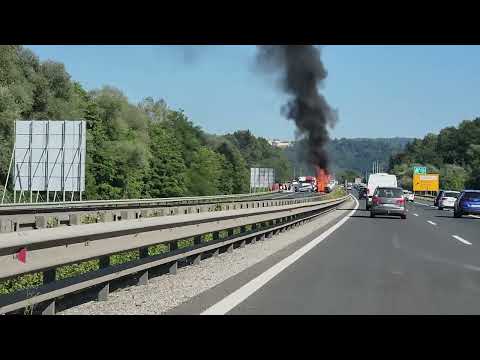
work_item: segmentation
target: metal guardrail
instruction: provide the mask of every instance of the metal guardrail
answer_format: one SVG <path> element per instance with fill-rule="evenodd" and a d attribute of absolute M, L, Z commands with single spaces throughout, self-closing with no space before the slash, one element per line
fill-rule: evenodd
<path fill-rule="evenodd" d="M 344 202 L 350 196 L 346 196 L 339 199 L 319 201 L 317 197 L 288 200 L 288 204 L 280 207 L 260 207 L 211 213 L 201 213 L 168 217 L 148 218 L 131 220 L 114 223 L 80 225 L 75 227 L 44 229 L 33 232 L 6 233 L 0 235 L 0 280 L 10 279 L 21 275 L 43 272 L 43 284 L 33 289 L 22 290 L 6 295 L 0 295 L 0 314 L 36 305 L 40 306 L 42 314 L 55 314 L 55 298 L 89 288 L 97 287 L 97 300 L 107 300 L 110 281 L 136 274 L 138 284 L 147 284 L 149 275 L 149 269 L 161 267 L 167 272 L 175 274 L 180 263 L 197 265 L 204 256 L 217 255 L 222 251 L 233 251 L 234 246 L 244 247 L 246 243 L 269 238 L 277 233 L 298 225 Z M 62 280 L 56 280 L 56 269 L 66 265 L 80 263 L 97 258 L 100 265 L 98 270 Z M 138 259 L 114 266 L 110 265 L 110 256 L 127 251 L 138 251 Z M 162 254 L 149 255 L 149 248 L 159 245 L 166 245 L 170 251 Z M 205 234 L 211 234 L 212 240 L 205 241 Z M 183 248 L 180 242 L 191 241 Z M 220 236 L 222 232 L 226 233 L 224 237 Z"/>
<path fill-rule="evenodd" d="M 277 190 L 273 192 L 256 193 L 212 196 L 184 197 L 162 198 L 140 199 L 101 200 L 76 201 L 68 202 L 32 203 L 24 203 L 6 204 L 0 205 L 0 214 L 7 214 L 24 212 L 29 211 L 58 211 L 64 209 L 83 209 L 87 208 L 100 209 L 121 208 L 136 207 L 177 205 L 190 204 L 199 204 L 237 200 L 248 198 L 260 197 L 267 195 L 279 193 Z"/>
<path fill-rule="evenodd" d="M 103 221 L 115 221 L 121 219 L 129 219 L 149 216 L 154 212 L 157 216 L 170 215 L 175 215 L 187 213 L 221 210 L 227 208 L 236 208 L 235 204 L 251 201 L 258 201 L 277 200 L 290 197 L 288 194 L 283 195 L 279 192 L 269 192 L 267 193 L 245 194 L 216 196 L 194 197 L 126 200 L 100 201 L 92 201 L 65 203 L 31 204 L 13 204 L 0 206 L 0 233 L 19 231 L 26 228 L 36 229 L 47 227 L 48 220 L 53 217 L 62 225 L 77 225 L 81 223 L 81 216 L 92 216 L 97 217 Z"/>

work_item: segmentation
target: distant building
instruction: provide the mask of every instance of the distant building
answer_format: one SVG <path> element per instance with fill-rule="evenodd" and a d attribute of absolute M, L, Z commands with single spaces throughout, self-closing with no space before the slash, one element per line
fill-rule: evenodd
<path fill-rule="evenodd" d="M 292 142 L 287 140 L 281 140 L 276 139 L 272 140 L 268 140 L 269 143 L 274 147 L 283 149 L 288 147 L 292 145 Z"/>

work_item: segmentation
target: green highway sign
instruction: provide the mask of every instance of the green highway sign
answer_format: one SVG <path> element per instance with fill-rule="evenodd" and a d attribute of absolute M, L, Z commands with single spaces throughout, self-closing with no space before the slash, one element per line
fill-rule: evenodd
<path fill-rule="evenodd" d="M 427 171 L 426 167 L 421 167 L 415 166 L 414 169 L 414 174 L 426 174 L 427 172 Z"/>

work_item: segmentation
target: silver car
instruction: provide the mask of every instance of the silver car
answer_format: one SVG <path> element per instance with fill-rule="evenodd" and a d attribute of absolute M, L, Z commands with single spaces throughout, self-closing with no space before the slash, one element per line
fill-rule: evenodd
<path fill-rule="evenodd" d="M 377 215 L 388 215 L 399 216 L 403 219 L 407 219 L 405 201 L 402 188 L 388 187 L 378 187 L 375 191 L 372 198 L 372 203 L 370 209 L 370 216 L 374 217 Z"/>

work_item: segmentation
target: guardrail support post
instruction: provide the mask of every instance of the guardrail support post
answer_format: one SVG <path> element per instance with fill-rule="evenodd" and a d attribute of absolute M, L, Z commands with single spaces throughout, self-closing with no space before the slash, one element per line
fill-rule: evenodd
<path fill-rule="evenodd" d="M 104 212 L 101 217 L 103 223 L 104 222 L 112 222 L 114 221 L 114 217 L 112 212 Z"/>
<path fill-rule="evenodd" d="M 3 233 L 12 232 L 13 228 L 13 224 L 11 220 L 1 219 L 0 220 L 0 233 Z"/>
<path fill-rule="evenodd" d="M 142 218 L 148 218 L 150 215 L 150 210 L 148 209 L 143 209 L 143 211 L 142 209 L 140 213 L 141 217 Z"/>
<path fill-rule="evenodd" d="M 174 275 L 178 274 L 177 273 L 178 266 L 178 262 L 176 261 L 174 261 L 169 267 L 169 274 Z"/>
<path fill-rule="evenodd" d="M 178 243 L 177 241 L 173 241 L 171 242 L 170 242 L 169 246 L 169 250 L 172 251 L 174 251 L 178 249 Z"/>
<path fill-rule="evenodd" d="M 121 211 L 121 219 L 124 220 L 134 219 L 135 217 L 135 213 L 131 211 Z"/>
<path fill-rule="evenodd" d="M 37 229 L 41 229 L 46 228 L 47 222 L 47 220 L 45 216 L 35 216 L 35 228 Z"/>
<path fill-rule="evenodd" d="M 80 214 L 70 214 L 69 217 L 69 224 L 70 226 L 75 225 L 80 225 L 81 221 L 80 220 Z"/>
<path fill-rule="evenodd" d="M 108 300 L 109 292 L 109 283 L 105 283 L 107 284 L 103 284 L 98 292 L 97 297 L 97 301 L 106 301 Z"/>
<path fill-rule="evenodd" d="M 246 240 L 242 240 L 239 247 L 241 248 L 245 248 L 246 244 Z"/>
<path fill-rule="evenodd" d="M 197 256 L 196 254 L 193 260 L 193 265 L 199 265 L 201 261 L 201 256 L 202 256 L 201 254 L 197 254 Z"/>
<path fill-rule="evenodd" d="M 145 271 L 140 272 L 138 280 L 137 285 L 148 285 L 149 277 L 149 271 L 147 270 L 143 270 Z M 139 256 L 141 259 L 144 258 L 148 257 L 148 247 L 143 247 L 145 248 L 140 248 L 139 252 Z"/>
<path fill-rule="evenodd" d="M 219 232 L 213 232 L 212 234 L 213 238 L 213 241 L 215 241 L 219 239 Z M 218 248 L 216 249 L 215 249 L 212 255 L 213 256 L 218 256 L 219 254 L 220 249 Z"/>
<path fill-rule="evenodd" d="M 108 300 L 109 292 L 109 284 L 108 282 L 106 283 L 101 285 L 100 289 L 97 294 L 97 301 L 106 301 Z M 109 256 L 105 256 L 100 258 L 100 265 L 99 263 L 100 268 L 105 268 L 109 266 L 110 266 L 110 258 Z"/>
<path fill-rule="evenodd" d="M 51 299 L 51 300 L 46 301 L 45 306 L 41 312 L 42 315 L 55 315 L 55 310 L 56 304 L 55 299 Z M 56 270 L 54 269 L 50 269 L 48 270 L 43 272 L 43 285 L 48 284 L 54 282 L 56 278 Z"/>
<path fill-rule="evenodd" d="M 202 254 L 200 253 L 196 255 L 193 256 L 195 256 L 193 260 L 193 265 L 199 265 L 201 261 Z M 200 246 L 202 242 L 202 239 L 200 235 L 198 235 L 194 237 L 194 246 Z"/>
<path fill-rule="evenodd" d="M 233 243 L 229 245 L 227 249 L 228 254 L 229 253 L 232 253 L 234 249 Z"/>

